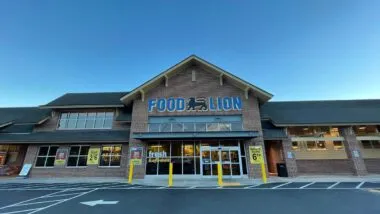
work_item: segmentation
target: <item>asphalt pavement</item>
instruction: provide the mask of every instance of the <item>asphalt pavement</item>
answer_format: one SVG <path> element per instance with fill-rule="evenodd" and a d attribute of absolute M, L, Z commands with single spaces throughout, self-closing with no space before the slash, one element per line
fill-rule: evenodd
<path fill-rule="evenodd" d="M 257 213 L 264 214 L 268 213 L 311 214 L 350 213 L 380 214 L 380 183 L 368 182 L 280 182 L 259 185 L 215 187 L 176 187 L 131 185 L 124 183 L 111 183 L 77 183 L 67 184 L 63 183 L 47 184 L 42 188 L 43 184 L 38 183 L 26 184 L 14 183 L 2 184 L 0 192 L 0 213 L 14 214 L 23 213 L 47 213 L 64 214 L 89 213 L 93 214 L 104 213 L 131 213 L 146 214 L 163 213 L 168 214 L 173 213 L 178 214 L 243 213 Z"/>

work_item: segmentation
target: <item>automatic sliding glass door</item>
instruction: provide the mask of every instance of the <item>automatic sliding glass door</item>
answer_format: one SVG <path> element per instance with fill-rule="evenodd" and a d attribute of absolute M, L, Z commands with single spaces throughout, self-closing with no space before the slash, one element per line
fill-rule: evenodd
<path fill-rule="evenodd" d="M 223 176 L 228 177 L 232 177 L 236 176 L 240 177 L 242 175 L 241 162 L 239 147 L 219 147 L 201 146 L 201 172 L 203 176 L 217 176 L 217 165 L 220 161 L 222 165 Z"/>

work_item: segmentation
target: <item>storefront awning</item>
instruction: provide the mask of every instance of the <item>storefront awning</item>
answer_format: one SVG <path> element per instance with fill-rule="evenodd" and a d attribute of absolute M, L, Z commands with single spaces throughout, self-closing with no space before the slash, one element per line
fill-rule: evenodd
<path fill-rule="evenodd" d="M 216 131 L 214 132 L 134 132 L 132 135 L 133 138 L 138 139 L 191 139 L 212 138 L 254 138 L 259 136 L 259 133 L 256 131 L 234 131 L 222 132 Z"/>

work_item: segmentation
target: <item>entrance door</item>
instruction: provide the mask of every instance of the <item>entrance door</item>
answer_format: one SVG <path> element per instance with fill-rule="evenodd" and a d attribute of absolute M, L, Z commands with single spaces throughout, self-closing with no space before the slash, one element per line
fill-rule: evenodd
<path fill-rule="evenodd" d="M 242 174 L 240 152 L 239 147 L 219 147 L 201 146 L 201 174 L 204 176 L 214 177 L 218 174 L 217 169 L 217 165 L 220 161 L 222 165 L 223 177 L 240 177 Z"/>

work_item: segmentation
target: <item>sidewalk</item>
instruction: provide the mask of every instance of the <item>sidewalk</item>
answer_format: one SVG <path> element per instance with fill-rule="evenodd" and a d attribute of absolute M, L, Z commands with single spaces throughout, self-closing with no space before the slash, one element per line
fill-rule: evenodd
<path fill-rule="evenodd" d="M 127 178 L 113 177 L 80 177 L 58 178 L 32 178 L 22 179 L 14 177 L 0 177 L 0 183 L 106 183 L 127 183 Z M 271 177 L 268 179 L 268 183 L 285 182 L 364 182 L 362 181 L 371 182 L 380 182 L 380 175 L 354 176 L 342 175 L 344 176 L 326 175 L 310 175 L 308 176 L 300 176 L 292 178 L 276 177 Z M 177 178 L 174 175 L 173 182 L 173 186 L 185 186 L 189 187 L 194 186 L 217 186 L 217 178 Z M 151 177 L 143 179 L 134 179 L 133 184 L 152 186 L 167 186 L 168 182 L 167 178 L 163 177 Z M 262 184 L 262 179 L 257 179 L 239 178 L 237 179 L 223 179 L 224 183 L 238 184 L 243 185 L 255 185 Z"/>

